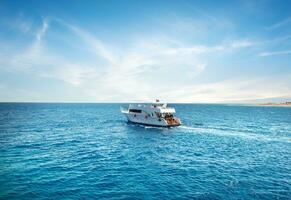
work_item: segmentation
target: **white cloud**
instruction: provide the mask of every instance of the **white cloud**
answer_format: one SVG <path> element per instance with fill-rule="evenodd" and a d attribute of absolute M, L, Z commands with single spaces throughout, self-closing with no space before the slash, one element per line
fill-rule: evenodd
<path fill-rule="evenodd" d="M 169 101 L 186 102 L 186 103 L 197 102 L 213 103 L 218 102 L 245 102 L 251 100 L 260 99 L 281 97 L 283 96 L 291 98 L 290 76 L 282 76 L 278 77 L 252 78 L 238 78 L 203 84 L 181 88 L 176 88 L 170 91 L 163 93 L 163 98 Z"/>
<path fill-rule="evenodd" d="M 263 52 L 259 53 L 259 56 L 264 57 L 270 56 L 283 55 L 291 54 L 291 50 L 287 50 L 283 51 L 277 51 Z"/>
<path fill-rule="evenodd" d="M 81 85 L 83 81 L 93 77 L 95 76 L 96 70 L 95 71 L 94 67 L 80 64 L 70 63 L 72 64 L 64 63 L 65 64 L 58 68 L 55 68 L 51 71 L 48 73 L 41 74 L 42 76 L 51 78 L 55 78 L 59 79 L 76 86 Z"/>
<path fill-rule="evenodd" d="M 230 47 L 235 48 L 239 48 L 250 47 L 256 45 L 256 43 L 252 41 L 248 40 L 239 40 L 237 41 L 233 41 L 230 45 Z"/>
<path fill-rule="evenodd" d="M 108 46 L 95 37 L 93 35 L 78 27 L 62 22 L 64 24 L 68 27 L 79 37 L 86 42 L 88 48 L 95 54 L 101 56 L 108 61 L 107 65 L 101 75 L 96 73 L 97 80 L 88 80 L 84 77 L 84 84 L 87 92 L 95 98 L 104 99 L 104 96 L 117 101 L 131 96 L 137 99 L 148 99 L 152 98 L 163 89 L 166 87 L 168 81 L 174 78 L 173 77 L 182 79 L 195 77 L 195 74 L 201 73 L 205 68 L 206 64 L 199 59 L 198 55 L 211 52 L 221 51 L 223 47 L 217 46 L 212 47 L 202 46 L 195 46 L 185 47 L 178 43 L 173 46 L 172 41 L 162 38 L 157 42 L 147 41 L 144 37 L 141 42 L 137 41 L 129 44 L 127 49 L 123 49 L 113 53 Z M 100 95 L 97 98 L 96 94 Z"/>

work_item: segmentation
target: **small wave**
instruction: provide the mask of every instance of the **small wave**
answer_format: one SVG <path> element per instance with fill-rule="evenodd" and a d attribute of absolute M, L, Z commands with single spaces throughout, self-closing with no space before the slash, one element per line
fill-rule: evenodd
<path fill-rule="evenodd" d="M 264 135 L 253 133 L 246 132 L 240 131 L 229 130 L 225 129 L 213 128 L 208 128 L 194 127 L 182 125 L 179 128 L 190 131 L 190 132 L 195 133 L 193 132 L 200 134 L 198 133 L 212 134 L 221 136 L 225 136 L 240 137 L 246 139 L 258 140 L 262 141 L 266 141 L 283 142 L 291 143 L 291 138 L 282 136 L 281 137 L 268 135 Z"/>

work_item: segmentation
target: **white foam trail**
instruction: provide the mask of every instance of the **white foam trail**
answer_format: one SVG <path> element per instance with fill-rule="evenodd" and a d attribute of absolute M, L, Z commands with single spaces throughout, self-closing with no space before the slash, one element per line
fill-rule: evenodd
<path fill-rule="evenodd" d="M 166 128 L 160 127 L 148 126 L 144 126 L 145 129 L 157 129 L 162 130 Z"/>
<path fill-rule="evenodd" d="M 242 131 L 224 130 L 212 128 L 191 127 L 189 126 L 181 125 L 183 126 L 178 127 L 185 130 L 187 130 L 192 133 L 194 133 L 201 134 L 201 133 L 218 135 L 221 136 L 225 136 L 240 137 L 246 139 L 258 140 L 263 141 L 271 141 L 284 142 L 291 143 L 291 138 L 289 137 L 280 136 L 278 137 L 274 136 L 257 134 L 253 133 L 247 133 Z"/>
<path fill-rule="evenodd" d="M 138 124 L 128 124 L 126 125 L 131 126 L 140 127 L 146 129 L 156 129 L 163 130 L 166 128 L 162 127 L 158 127 L 146 125 Z"/>

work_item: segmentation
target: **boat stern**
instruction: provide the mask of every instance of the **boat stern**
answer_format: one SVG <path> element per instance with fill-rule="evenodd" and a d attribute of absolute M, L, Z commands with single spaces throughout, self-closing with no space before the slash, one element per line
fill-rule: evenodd
<path fill-rule="evenodd" d="M 168 127 L 176 126 L 180 126 L 182 124 L 180 119 L 175 117 L 173 118 L 165 119 Z"/>

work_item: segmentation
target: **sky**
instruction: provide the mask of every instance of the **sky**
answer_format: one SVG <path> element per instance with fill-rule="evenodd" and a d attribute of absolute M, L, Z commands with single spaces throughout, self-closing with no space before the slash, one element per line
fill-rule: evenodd
<path fill-rule="evenodd" d="M 146 102 L 158 99 L 167 102 L 190 103 L 237 103 L 267 101 L 280 101 L 291 100 L 291 2 L 287 0 L 261 1 L 262 0 L 223 1 L 149 0 L 145 1 L 137 0 L 50 0 L 34 1 L 0 0 L 0 102 Z"/>

